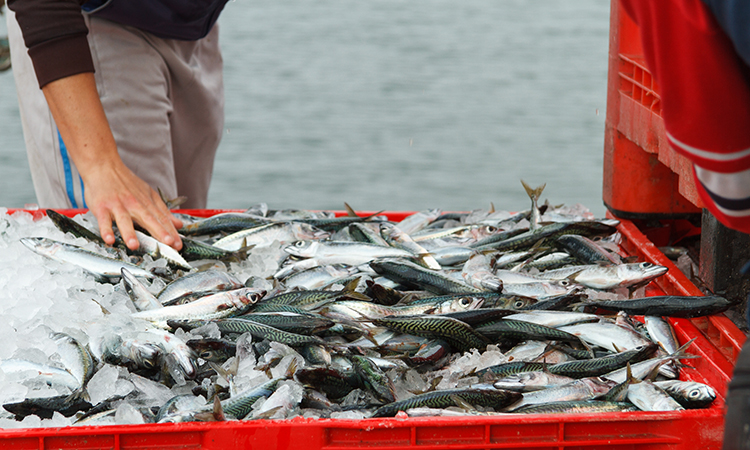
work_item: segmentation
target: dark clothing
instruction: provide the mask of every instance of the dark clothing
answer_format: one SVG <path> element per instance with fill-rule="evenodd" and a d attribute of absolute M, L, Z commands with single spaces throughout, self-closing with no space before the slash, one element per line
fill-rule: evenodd
<path fill-rule="evenodd" d="M 744 345 L 736 363 L 732 380 L 729 385 L 727 396 L 727 406 L 723 450 L 750 450 L 750 339 Z"/>
<path fill-rule="evenodd" d="M 8 7 L 15 12 L 34 66 L 40 88 L 54 80 L 81 73 L 95 71 L 87 39 L 88 30 L 84 22 L 82 7 L 89 9 L 96 7 L 91 13 L 114 22 L 135 27 L 163 38 L 190 40 L 197 40 L 208 33 L 228 0 L 111 0 L 104 2 L 96 0 L 88 6 L 86 0 L 8 0 Z"/>

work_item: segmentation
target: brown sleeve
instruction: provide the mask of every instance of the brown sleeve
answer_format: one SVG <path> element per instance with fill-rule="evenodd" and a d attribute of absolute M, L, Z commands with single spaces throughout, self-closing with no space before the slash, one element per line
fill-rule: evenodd
<path fill-rule="evenodd" d="M 87 0 L 8 0 L 7 6 L 14 11 L 35 69 L 40 88 L 52 81 L 75 74 L 95 71 L 87 39 L 88 30 L 85 24 L 81 10 L 81 4 Z"/>

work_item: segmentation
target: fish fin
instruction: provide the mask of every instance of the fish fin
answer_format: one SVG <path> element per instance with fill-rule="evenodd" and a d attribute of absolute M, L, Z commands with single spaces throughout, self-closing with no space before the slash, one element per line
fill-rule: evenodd
<path fill-rule="evenodd" d="M 344 202 L 344 206 L 348 216 L 353 217 L 358 217 L 358 216 L 355 211 L 348 203 Z"/>
<path fill-rule="evenodd" d="M 179 196 L 173 199 L 168 199 L 164 193 L 161 189 L 157 187 L 157 191 L 161 199 L 167 207 L 169 209 L 174 209 L 186 202 L 188 198 L 185 196 Z"/>
<path fill-rule="evenodd" d="M 639 383 L 642 381 L 634 377 L 632 372 L 632 368 L 631 367 L 630 362 L 627 362 L 626 367 L 626 382 L 629 384 L 634 384 Z M 657 364 L 657 368 L 659 367 Z"/>
<path fill-rule="evenodd" d="M 662 364 L 658 364 L 660 365 L 655 366 L 644 379 L 652 382 L 656 380 L 656 378 L 659 374 L 659 370 Z"/>
<path fill-rule="evenodd" d="M 451 401 L 458 407 L 466 411 L 472 412 L 476 412 L 477 411 L 475 407 L 463 399 L 459 396 L 455 394 L 454 394 L 450 396 Z"/>
<path fill-rule="evenodd" d="M 491 214 L 495 212 L 496 212 L 495 206 L 493 202 L 490 203 L 490 209 L 489 207 L 488 213 Z"/>
<path fill-rule="evenodd" d="M 227 420 L 222 407 L 221 402 L 218 395 L 215 395 L 213 402 L 213 416 L 214 420 L 219 421 L 225 421 Z"/>
<path fill-rule="evenodd" d="M 520 180 L 528 196 L 535 202 L 539 199 L 543 191 L 546 186 L 546 183 L 536 188 L 531 188 L 527 183 L 522 180 Z"/>
<path fill-rule="evenodd" d="M 298 368 L 298 364 L 297 359 L 293 359 L 290 363 L 285 372 L 285 378 L 290 379 L 293 377 L 296 372 Z"/>

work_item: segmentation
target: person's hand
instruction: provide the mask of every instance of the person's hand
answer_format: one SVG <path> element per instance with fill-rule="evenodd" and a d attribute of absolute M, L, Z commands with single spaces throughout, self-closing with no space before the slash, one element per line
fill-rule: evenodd
<path fill-rule="evenodd" d="M 134 221 L 144 228 L 156 239 L 179 250 L 183 246 L 176 229 L 181 227 L 181 222 L 173 217 L 157 193 L 126 166 L 121 159 L 98 94 L 93 73 L 81 73 L 53 81 L 41 87 L 62 137 L 84 183 L 86 203 L 98 221 L 101 235 L 105 242 L 110 245 L 116 242 L 111 223 L 116 224 L 128 248 L 135 249 L 139 246 L 134 230 Z"/>
<path fill-rule="evenodd" d="M 113 164 L 102 165 L 87 173 L 84 180 L 86 203 L 98 222 L 101 236 L 107 244 L 112 245 L 115 241 L 112 224 L 116 223 L 121 236 L 127 247 L 134 250 L 138 247 L 138 241 L 135 235 L 133 221 L 145 229 L 156 239 L 178 250 L 183 246 L 177 231 L 183 224 L 172 215 L 158 194 L 146 183 L 135 175 L 119 159 Z"/>

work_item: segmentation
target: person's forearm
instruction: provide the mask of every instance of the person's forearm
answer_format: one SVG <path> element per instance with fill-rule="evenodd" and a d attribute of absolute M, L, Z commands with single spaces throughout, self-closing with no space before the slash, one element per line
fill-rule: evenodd
<path fill-rule="evenodd" d="M 112 222 L 116 222 L 123 239 L 131 249 L 138 248 L 138 243 L 134 232 L 133 221 L 141 225 L 155 238 L 178 249 L 182 246 L 175 227 L 182 225 L 171 214 L 154 190 L 125 166 L 120 156 L 97 91 L 94 74 L 87 72 L 59 79 L 47 84 L 42 89 L 66 147 L 83 180 L 87 205 L 98 220 L 102 238 L 109 244 L 115 243 Z"/>
<path fill-rule="evenodd" d="M 114 138 L 109 127 L 106 116 L 99 98 L 93 73 L 83 73 L 56 80 L 43 87 L 43 91 L 62 138 L 69 150 L 71 156 L 82 177 L 85 185 L 88 177 L 93 177 L 97 168 L 101 168 L 108 164 L 114 164 L 121 163 Z"/>

